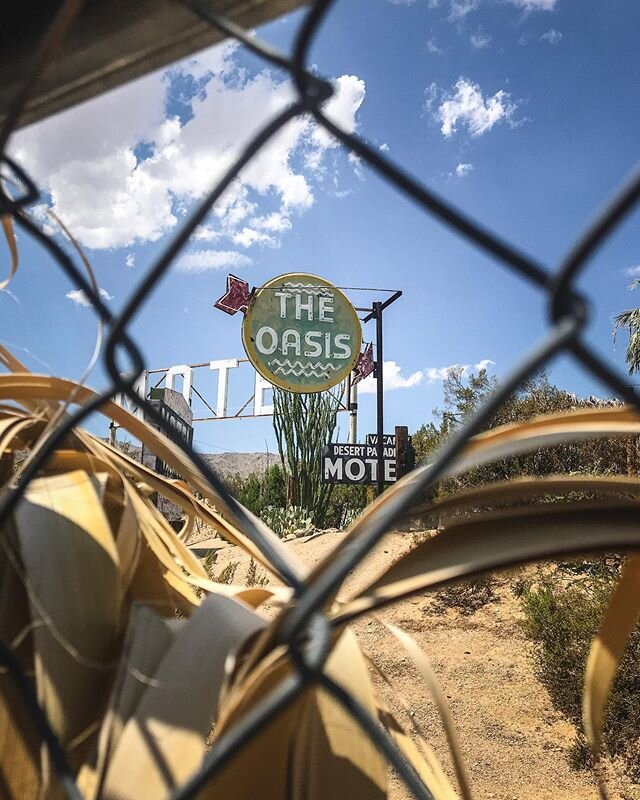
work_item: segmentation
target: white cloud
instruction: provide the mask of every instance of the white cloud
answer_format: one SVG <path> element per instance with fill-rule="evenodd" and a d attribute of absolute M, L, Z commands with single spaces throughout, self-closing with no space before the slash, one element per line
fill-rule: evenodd
<path fill-rule="evenodd" d="M 466 364 L 467 365 L 455 364 L 443 367 L 429 367 L 424 370 L 424 376 L 429 382 L 441 381 L 445 380 L 454 370 L 461 370 L 463 375 L 472 371 L 479 371 L 495 364 L 495 362 L 489 359 L 484 359 L 472 365 Z"/>
<path fill-rule="evenodd" d="M 463 177 L 473 170 L 473 165 L 469 163 L 458 163 L 455 169 L 456 175 L 460 177 Z"/>
<path fill-rule="evenodd" d="M 209 270 L 244 267 L 252 265 L 252 259 L 247 256 L 234 251 L 199 250 L 187 254 L 181 257 L 176 267 L 182 272 L 197 273 Z"/>
<path fill-rule="evenodd" d="M 128 268 L 134 268 L 135 266 L 135 255 L 131 253 L 128 253 L 126 257 L 125 263 Z"/>
<path fill-rule="evenodd" d="M 630 267 L 626 270 L 626 274 L 627 276 L 632 278 L 636 278 L 640 277 L 640 265 Z"/>
<path fill-rule="evenodd" d="M 364 99 L 366 92 L 364 80 L 352 75 L 343 75 L 333 82 L 335 90 L 334 94 L 323 107 L 323 111 L 329 119 L 348 133 L 353 133 L 356 128 L 356 115 Z M 316 126 L 312 134 L 312 142 L 319 147 L 321 151 L 328 148 L 338 147 L 338 142 L 323 128 Z"/>
<path fill-rule="evenodd" d="M 458 21 L 464 18 L 471 12 L 478 8 L 480 0 L 451 0 L 451 4 L 449 18 L 450 21 Z"/>
<path fill-rule="evenodd" d="M 247 248 L 257 244 L 275 247 L 279 246 L 279 240 L 273 236 L 246 226 L 233 235 L 232 240 L 234 244 Z"/>
<path fill-rule="evenodd" d="M 428 381 L 432 382 L 446 379 L 452 371 L 462 367 L 459 365 L 450 365 L 452 366 L 438 368 L 430 367 L 425 369 L 424 374 Z"/>
<path fill-rule="evenodd" d="M 265 230 L 275 232 L 281 232 L 290 230 L 292 226 L 290 219 L 283 214 L 278 212 L 273 212 L 269 214 L 261 217 L 256 217 L 251 220 L 251 225 L 258 230 Z"/>
<path fill-rule="evenodd" d="M 563 39 L 563 34 L 555 29 L 551 28 L 540 37 L 541 40 L 547 42 L 551 45 L 557 45 Z"/>
<path fill-rule="evenodd" d="M 384 143 L 380 145 L 379 149 L 381 152 L 385 152 L 385 153 L 390 151 L 390 148 L 388 144 L 386 143 Z"/>
<path fill-rule="evenodd" d="M 135 243 L 156 241 L 176 226 L 189 203 L 202 197 L 230 166 L 251 136 L 295 99 L 292 85 L 266 70 L 254 76 L 235 62 L 235 46 L 227 44 L 204 51 L 163 73 L 155 73 L 19 132 L 12 141 L 12 154 L 50 195 L 52 207 L 82 244 L 93 249 L 128 247 Z M 206 231 L 218 232 L 232 241 L 247 226 L 246 219 L 256 215 L 258 202 L 267 200 L 285 218 L 312 206 L 314 197 L 311 181 L 320 176 L 324 154 L 338 145 L 308 118 L 295 119 L 273 137 L 219 201 L 212 215 L 198 233 L 206 240 Z M 336 92 L 326 105 L 326 114 L 351 133 L 357 126 L 357 113 L 365 97 L 365 82 L 353 75 L 343 75 L 334 82 Z M 166 117 L 167 93 L 175 76 L 186 76 L 198 81 L 199 92 L 190 100 L 191 118 L 183 124 L 178 117 Z M 310 176 L 298 165 L 306 160 L 315 168 Z"/>
<path fill-rule="evenodd" d="M 404 378 L 402 374 L 402 368 L 394 361 L 384 361 L 383 370 L 383 379 L 384 391 L 390 391 L 405 388 L 411 388 L 420 384 L 423 378 L 423 371 L 417 371 Z M 371 374 L 358 385 L 358 392 L 364 394 L 375 394 L 376 390 L 376 381 Z"/>
<path fill-rule="evenodd" d="M 478 34 L 471 35 L 470 40 L 473 47 L 477 49 L 482 49 L 488 47 L 492 39 L 492 37 L 488 35 L 481 32 L 476 33 Z"/>
<path fill-rule="evenodd" d="M 509 94 L 502 89 L 491 96 L 484 97 L 479 85 L 461 76 L 448 94 L 433 82 L 426 92 L 426 107 L 440 124 L 442 134 L 447 138 L 457 131 L 459 125 L 466 127 L 472 137 L 477 137 L 485 133 L 502 120 L 512 124 L 513 114 L 518 106 L 518 102 L 512 102 Z"/>
<path fill-rule="evenodd" d="M 526 11 L 553 11 L 558 0 L 507 0 L 512 4 Z"/>
<path fill-rule="evenodd" d="M 454 370 L 461 370 L 463 374 L 484 369 L 496 363 L 489 359 L 484 359 L 473 365 L 468 364 L 464 365 L 456 364 L 444 367 L 428 367 L 423 370 L 416 371 L 405 377 L 402 373 L 402 368 L 394 361 L 385 361 L 383 369 L 384 392 L 399 389 L 412 388 L 421 384 L 424 380 L 428 382 L 443 381 Z M 358 391 L 362 394 L 376 394 L 376 381 L 371 374 L 358 385 Z"/>
<path fill-rule="evenodd" d="M 471 12 L 477 9 L 480 4 L 480 0 L 450 0 L 450 9 L 449 20 L 455 22 L 462 19 Z M 541 11 L 552 11 L 555 7 L 558 0 L 505 0 L 509 3 L 527 12 L 540 10 Z M 416 0 L 388 0 L 391 4 L 398 5 L 411 6 L 415 4 Z M 439 7 L 441 4 L 441 0 L 428 0 L 427 6 L 432 9 Z"/>
<path fill-rule="evenodd" d="M 428 52 L 429 52 L 435 55 L 441 55 L 444 51 L 439 47 L 434 38 L 429 38 L 426 43 Z"/>
<path fill-rule="evenodd" d="M 91 308 L 93 305 L 83 291 L 78 289 L 70 291 L 64 296 L 76 304 L 84 307 Z M 100 296 L 105 300 L 109 301 L 114 299 L 112 295 L 108 291 L 100 287 L 99 292 Z"/>
<path fill-rule="evenodd" d="M 193 237 L 195 240 L 206 241 L 212 241 L 220 238 L 224 235 L 220 231 L 208 226 L 200 226 L 194 231 Z"/>

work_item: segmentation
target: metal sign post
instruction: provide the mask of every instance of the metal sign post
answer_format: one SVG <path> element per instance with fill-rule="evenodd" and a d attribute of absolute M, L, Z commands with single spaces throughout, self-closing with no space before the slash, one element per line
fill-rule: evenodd
<path fill-rule="evenodd" d="M 384 490 L 384 425 L 383 372 L 383 313 L 386 308 L 402 296 L 402 291 L 398 290 L 383 302 L 373 302 L 370 313 L 361 321 L 365 323 L 372 319 L 376 319 L 376 354 L 374 374 L 376 381 L 377 411 L 377 460 L 378 464 L 377 473 L 377 494 L 380 495 Z"/>
<path fill-rule="evenodd" d="M 383 331 L 382 302 L 374 302 L 373 307 L 376 323 L 376 361 L 374 375 L 376 382 L 376 415 L 377 421 L 376 430 L 378 439 L 377 446 L 377 494 L 380 495 L 384 490 L 384 406 L 383 383 Z"/>

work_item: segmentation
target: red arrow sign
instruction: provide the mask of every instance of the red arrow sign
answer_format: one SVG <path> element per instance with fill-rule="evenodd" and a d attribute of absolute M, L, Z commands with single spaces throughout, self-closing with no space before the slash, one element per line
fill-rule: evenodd
<path fill-rule="evenodd" d="M 374 369 L 373 351 L 373 347 L 371 343 L 368 343 L 362 353 L 361 353 L 353 371 L 353 382 L 354 384 L 362 380 L 372 373 Z"/>
<path fill-rule="evenodd" d="M 227 276 L 227 286 L 226 293 L 214 303 L 214 307 L 228 314 L 233 315 L 239 311 L 246 312 L 250 296 L 249 283 L 232 275 Z"/>

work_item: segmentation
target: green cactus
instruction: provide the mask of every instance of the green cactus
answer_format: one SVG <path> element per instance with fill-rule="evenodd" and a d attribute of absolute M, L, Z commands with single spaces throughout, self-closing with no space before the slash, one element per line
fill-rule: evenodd
<path fill-rule="evenodd" d="M 279 536 L 283 538 L 291 534 L 300 536 L 310 531 L 313 525 L 313 520 L 311 514 L 307 509 L 296 506 L 290 506 L 286 508 L 280 507 L 268 506 L 261 512 L 261 517 L 266 524 Z"/>
<path fill-rule="evenodd" d="M 337 415 L 343 391 L 342 385 L 333 391 L 308 394 L 293 393 L 273 388 L 274 408 L 273 422 L 283 467 L 290 479 L 291 491 L 288 500 L 291 505 L 308 509 L 313 524 L 322 527 L 333 485 L 321 483 L 321 456 L 323 447 L 332 440 L 337 425 Z"/>

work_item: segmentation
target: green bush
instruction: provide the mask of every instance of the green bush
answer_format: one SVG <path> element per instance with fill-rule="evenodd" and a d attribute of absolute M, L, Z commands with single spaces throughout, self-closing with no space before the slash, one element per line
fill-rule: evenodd
<path fill-rule="evenodd" d="M 530 586 L 521 586 L 521 600 L 525 614 L 525 631 L 539 645 L 535 657 L 536 673 L 548 690 L 555 707 L 581 730 L 581 706 L 585 667 L 591 641 L 597 630 L 615 584 L 619 568 L 615 562 L 589 561 L 577 566 L 562 565 L 549 576 Z M 622 758 L 631 777 L 637 781 L 640 777 L 640 765 L 637 758 L 640 733 L 640 625 L 636 625 L 618 670 L 609 700 L 603 734 L 608 753 Z M 570 761 L 574 766 L 587 766 L 590 760 L 585 757 L 584 738 L 579 734 L 569 755 Z"/>
<path fill-rule="evenodd" d="M 282 507 L 287 505 L 287 477 L 282 467 L 277 464 L 267 468 L 263 473 L 254 473 L 245 477 L 238 475 L 228 477 L 225 482 L 228 488 L 235 498 L 256 515 L 261 516 L 264 509 L 270 506 Z"/>
<path fill-rule="evenodd" d="M 327 502 L 324 518 L 324 525 L 328 528 L 335 528 L 342 530 L 348 527 L 357 517 L 367 505 L 367 485 L 336 485 L 333 492 Z"/>
<path fill-rule="evenodd" d="M 278 515 L 273 509 L 281 509 L 283 514 L 287 506 L 287 476 L 281 465 L 273 465 L 261 473 L 254 473 L 248 476 L 233 475 L 226 479 L 226 485 L 236 499 L 271 526 L 270 520 L 275 520 L 275 524 L 279 526 Z M 322 518 L 324 527 L 343 529 L 349 526 L 367 505 L 367 487 L 363 485 L 336 485 L 333 492 L 326 502 Z M 285 524 L 288 528 L 285 534 L 295 531 Z M 309 516 L 305 511 L 305 516 Z"/>

